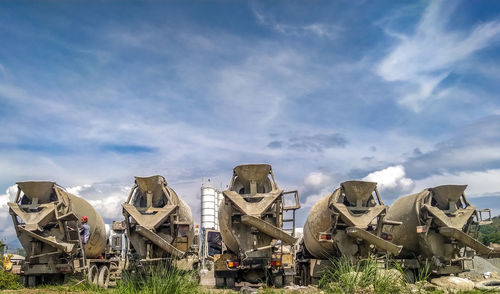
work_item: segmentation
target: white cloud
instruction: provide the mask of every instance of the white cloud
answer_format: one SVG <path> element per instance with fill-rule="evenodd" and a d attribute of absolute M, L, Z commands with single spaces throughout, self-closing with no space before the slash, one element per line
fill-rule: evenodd
<path fill-rule="evenodd" d="M 87 184 L 86 185 L 70 187 L 66 188 L 66 191 L 72 194 L 79 196 L 81 192 L 86 190 L 87 189 L 91 188 L 91 185 Z"/>
<path fill-rule="evenodd" d="M 13 244 L 16 239 L 15 232 L 9 211 L 7 203 L 14 200 L 17 192 L 17 185 L 12 185 L 6 189 L 5 194 L 0 194 L 0 240 L 3 241 L 5 240 L 8 244 Z"/>
<path fill-rule="evenodd" d="M 131 187 L 118 184 L 108 183 L 97 183 L 92 185 L 88 184 L 79 186 L 70 187 L 66 189 L 68 192 L 81 197 L 87 200 L 105 220 L 105 222 L 109 223 L 113 220 L 123 220 L 121 204 L 125 202 Z"/>
<path fill-rule="evenodd" d="M 452 9 L 444 1 L 431 1 L 424 14 L 420 20 L 413 35 L 390 34 L 399 37 L 398 45 L 377 65 L 376 72 L 387 81 L 401 81 L 417 85 L 417 89 L 408 94 L 401 99 L 400 103 L 418 111 L 422 102 L 434 95 L 437 87 L 449 74 L 457 64 L 465 60 L 478 51 L 492 45 L 494 40 L 500 35 L 500 22 L 492 21 L 478 25 L 469 32 L 447 30 L 446 25 L 449 20 Z"/>
<path fill-rule="evenodd" d="M 270 28 L 276 32 L 286 35 L 292 36 L 296 36 L 311 35 L 322 38 L 335 39 L 342 30 L 340 26 L 330 24 L 316 23 L 312 23 L 304 25 L 294 25 L 285 23 L 277 22 L 272 16 L 268 16 L 254 6 L 252 9 L 255 17 L 258 23 L 259 24 Z"/>
<path fill-rule="evenodd" d="M 304 185 L 314 188 L 320 188 L 325 186 L 326 185 L 331 184 L 332 178 L 329 176 L 321 172 L 310 172 L 304 179 Z"/>
<path fill-rule="evenodd" d="M 326 189 L 326 188 L 315 194 L 311 194 L 307 197 L 305 202 L 303 203 L 301 203 L 301 207 L 304 208 L 312 207 L 314 204 L 324 197 L 334 191 L 332 190 L 334 189 Z"/>
<path fill-rule="evenodd" d="M 7 203 L 13 201 L 14 201 L 15 197 L 17 193 L 17 185 L 12 185 L 7 188 L 5 194 L 0 194 L 0 208 L 8 208 Z"/>
<path fill-rule="evenodd" d="M 319 200 L 329 194 L 335 189 L 334 184 L 335 181 L 333 177 L 322 172 L 311 172 L 304 177 L 303 183 L 303 187 L 300 192 L 305 192 L 307 196 L 304 203 L 301 203 L 302 207 L 311 207 Z"/>
<path fill-rule="evenodd" d="M 500 116 L 495 115 L 483 118 L 469 125 L 463 127 L 448 135 L 449 137 L 440 141 L 436 144 L 428 151 L 408 159 L 404 164 L 406 172 L 414 179 L 419 179 L 426 178 L 434 174 L 456 173 L 463 171 L 482 171 L 497 167 L 500 162 Z"/>
<path fill-rule="evenodd" d="M 314 23 L 302 26 L 298 26 L 281 23 L 270 23 L 270 27 L 276 31 L 283 34 L 292 36 L 313 35 L 323 38 L 327 38 L 331 39 L 335 38 L 341 29 L 337 26 L 317 23 Z"/>
<path fill-rule="evenodd" d="M 123 220 L 122 209 L 121 204 L 127 199 L 120 195 L 110 195 L 103 199 L 95 200 L 89 200 L 89 202 L 97 211 L 102 217 L 106 219 L 106 222 L 109 222 L 113 220 Z"/>
<path fill-rule="evenodd" d="M 490 169 L 483 171 L 472 171 L 474 172 L 465 171 L 457 173 L 446 173 L 438 175 L 434 175 L 420 180 L 415 181 L 415 187 L 412 191 L 417 192 L 426 188 L 449 184 L 467 184 L 466 195 L 471 197 L 488 196 L 500 196 L 500 169 Z"/>
<path fill-rule="evenodd" d="M 387 190 L 396 190 L 400 192 L 410 191 L 414 186 L 414 182 L 409 178 L 405 178 L 405 168 L 401 165 L 396 166 L 391 166 L 381 170 L 373 172 L 364 177 L 363 180 L 368 181 L 377 182 L 379 191 Z"/>
<path fill-rule="evenodd" d="M 0 63 L 0 74 L 5 75 L 6 74 L 6 70 L 4 66 Z"/>
<path fill-rule="evenodd" d="M 4 180 L 4 188 L 13 181 L 50 178 L 90 201 L 104 217 L 122 218 L 120 205 L 129 194 L 120 187 L 133 183 L 133 175 L 163 174 L 176 190 L 191 206 L 195 218 L 199 218 L 199 188 L 202 176 L 217 175 L 223 188 L 231 177 L 231 168 L 238 163 L 267 162 L 272 164 L 281 187 L 301 185 L 300 198 L 307 203 L 298 214 L 307 214 L 307 207 L 337 188 L 340 181 L 350 175 L 364 176 L 366 170 L 377 170 L 407 160 L 404 154 L 417 146 L 425 152 L 441 134 L 431 140 L 414 133 L 414 125 L 395 130 L 392 123 L 379 127 L 380 120 L 376 119 L 367 126 L 365 119 L 358 120 L 360 112 L 364 118 L 376 117 L 372 106 L 387 99 L 387 89 L 370 71 L 373 65 L 370 53 L 355 43 L 329 42 L 341 33 L 363 39 L 367 36 L 334 17 L 341 26 L 283 18 L 280 10 L 275 18 L 263 10 L 255 16 L 265 30 L 280 34 L 279 38 L 268 38 L 269 34 L 249 36 L 238 28 L 202 27 L 187 18 L 179 24 L 138 19 L 125 23 L 118 21 L 99 27 L 102 33 L 88 37 L 90 43 L 69 43 L 81 52 L 71 56 L 75 66 L 54 69 L 45 79 L 58 82 L 57 87 L 34 78 L 38 67 L 13 60 L 16 70 L 12 78 L 0 84 L 0 92 L 14 108 L 9 110 L 0 134 L 11 146 L 0 159 L 0 178 Z M 345 134 L 352 148 L 338 150 L 326 148 L 323 153 L 312 156 L 296 150 L 264 148 L 276 133 L 284 140 L 299 136 L 334 133 Z M 109 143 L 146 145 L 158 151 L 150 154 L 121 154 L 99 150 L 100 145 Z M 15 146 L 32 141 L 37 136 L 37 142 L 49 142 L 45 150 L 20 150 Z M 433 79 L 439 84 L 441 77 L 437 74 L 421 74 L 418 69 L 416 75 L 429 78 L 426 96 L 434 91 Z M 109 59 L 112 66 L 104 66 L 81 51 L 106 52 L 101 61 Z M 400 78 L 412 80 L 413 75 L 404 75 L 405 69 L 396 68 L 393 80 Z M 62 154 L 50 148 L 50 142 L 69 149 Z M 114 186 L 108 189 L 96 183 L 112 181 Z M 320 47 L 309 48 L 313 39 L 326 47 Z M 366 150 L 371 145 L 376 145 L 376 152 Z M 35 73 L 24 76 L 22 69 Z M 342 175 L 329 176 L 332 170 Z M 447 121 L 448 112 L 439 119 Z M 406 173 L 414 177 L 406 165 Z M 34 107 L 34 112 L 22 111 Z M 367 162 L 367 153 L 373 158 Z M 347 14 L 340 8 L 339 14 Z"/>
<path fill-rule="evenodd" d="M 213 80 L 206 77 L 201 77 L 200 83 L 203 88 L 207 88 L 211 96 L 211 100 L 220 103 L 227 116 L 235 121 L 247 123 L 253 126 L 265 126 L 282 112 L 282 107 L 284 103 L 324 87 L 326 78 L 317 70 L 317 66 L 309 60 L 307 54 L 273 45 L 264 44 L 262 48 L 258 48 L 249 52 L 236 63 L 228 66 L 223 66 L 214 71 Z"/>

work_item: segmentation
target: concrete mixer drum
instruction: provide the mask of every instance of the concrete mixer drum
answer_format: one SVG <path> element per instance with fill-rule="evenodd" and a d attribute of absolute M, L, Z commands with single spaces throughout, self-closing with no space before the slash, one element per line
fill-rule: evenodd
<path fill-rule="evenodd" d="M 269 276 L 275 286 L 280 287 L 293 280 L 294 270 L 292 249 L 288 250 L 285 248 L 292 248 L 296 240 L 294 236 L 295 224 L 295 210 L 300 208 L 297 191 L 285 192 L 277 186 L 271 166 L 266 164 L 251 164 L 236 166 L 228 189 L 222 193 L 224 198 L 219 208 L 219 226 L 223 242 L 227 248 L 226 253 L 214 255 L 214 263 L 216 283 L 217 287 L 233 287 L 236 281 L 244 281 L 252 283 L 264 282 Z M 290 205 L 285 204 L 285 197 L 293 198 Z"/>
<path fill-rule="evenodd" d="M 197 254 L 192 247 L 194 236 L 194 228 L 192 215 L 189 206 L 168 186 L 164 177 L 158 175 L 149 177 L 136 177 L 134 185 L 126 202 L 122 205 L 125 218 L 125 224 L 135 258 L 141 262 L 148 262 L 174 259 L 179 267 L 188 270 L 196 266 L 199 262 Z"/>
<path fill-rule="evenodd" d="M 21 277 L 27 286 L 35 286 L 41 283 L 47 283 L 60 282 L 64 275 L 77 272 L 86 272 L 93 264 L 97 274 L 101 271 L 109 271 L 111 267 L 111 261 L 98 258 L 103 254 L 106 244 L 106 235 L 104 222 L 102 218 L 87 201 L 69 193 L 53 182 L 17 182 L 18 191 L 14 202 L 8 203 L 16 232 L 20 242 L 26 251 L 27 257 L 22 267 L 23 273 Z M 80 239 L 79 228 L 79 220 L 84 216 L 88 217 L 88 222 L 90 229 L 90 236 L 87 244 L 83 245 Z M 99 266 L 94 266 L 95 260 L 99 262 Z M 103 281 L 102 286 L 108 286 Z"/>
<path fill-rule="evenodd" d="M 464 269 L 464 261 L 471 258 L 464 252 L 468 248 L 474 250 L 477 254 L 488 256 L 493 249 L 482 244 L 471 235 L 472 229 L 491 221 L 491 216 L 487 219 L 483 219 L 483 213 L 490 213 L 489 210 L 478 210 L 469 203 L 464 193 L 467 185 L 445 185 L 426 189 L 418 193 L 398 198 L 388 210 L 386 217 L 401 222 L 401 226 L 394 226 L 386 223 L 383 228 L 384 234 L 391 236 L 394 243 L 404 247 L 398 257 L 403 260 L 404 267 L 419 269 L 424 262 L 429 263 L 432 273 L 439 274 L 461 273 Z"/>
<path fill-rule="evenodd" d="M 366 258 L 373 254 L 382 254 L 389 253 L 396 255 L 400 252 L 401 246 L 394 245 L 380 232 L 384 223 L 400 224 L 385 218 L 385 214 L 388 206 L 384 205 L 378 193 L 375 182 L 355 181 L 347 181 L 342 184 L 330 194 L 317 201 L 310 210 L 304 226 L 304 234 L 296 253 L 296 263 L 298 270 L 298 283 L 305 285 L 317 282 L 325 270 L 331 266 L 331 259 L 343 256 L 354 262 L 361 259 Z"/>

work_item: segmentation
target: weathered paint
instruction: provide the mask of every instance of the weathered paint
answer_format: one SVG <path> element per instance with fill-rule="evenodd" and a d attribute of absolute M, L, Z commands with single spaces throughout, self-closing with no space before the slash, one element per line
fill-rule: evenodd
<path fill-rule="evenodd" d="M 35 249 L 35 255 L 41 255 L 53 252 L 59 249 L 67 254 L 72 255 L 76 253 L 78 248 L 74 243 L 68 242 L 67 237 L 68 226 L 76 229 L 76 222 L 80 220 L 83 216 L 87 216 L 90 229 L 90 237 L 85 247 L 85 253 L 88 258 L 96 258 L 104 251 L 106 240 L 105 226 L 102 218 L 88 202 L 81 198 L 66 192 L 64 189 L 53 182 L 30 182 L 21 182 L 17 183 L 19 189 L 18 194 L 20 197 L 17 202 L 12 202 L 8 203 L 12 215 L 21 219 L 25 223 L 16 227 L 17 234 L 20 241 L 28 256 L 32 255 L 32 240 L 36 239 L 42 243 L 39 248 Z M 48 262 L 49 256 L 39 258 L 39 262 Z M 78 238 L 77 232 L 72 233 Z M 67 226 L 63 226 L 64 222 L 67 222 Z M 24 195 L 21 195 L 21 190 Z"/>
<path fill-rule="evenodd" d="M 392 234 L 394 243 L 403 246 L 403 250 L 399 256 L 403 258 L 414 258 L 418 256 L 423 259 L 438 259 L 442 262 L 450 262 L 461 258 L 463 249 L 466 245 L 480 253 L 487 253 L 492 250 L 467 235 L 476 214 L 476 207 L 470 205 L 464 194 L 467 185 L 445 185 L 426 189 L 418 193 L 398 198 L 388 210 L 386 218 L 402 222 L 400 226 L 385 225 L 383 231 Z"/>
<path fill-rule="evenodd" d="M 140 259 L 149 259 L 164 258 L 172 256 L 179 257 L 184 257 L 186 253 L 193 243 L 194 235 L 194 225 L 191 210 L 187 204 L 177 195 L 173 189 L 168 186 L 164 177 L 158 175 L 149 177 L 136 177 L 134 186 L 132 189 L 126 202 L 122 205 L 125 218 L 125 223 L 131 244 L 137 253 Z"/>
<path fill-rule="evenodd" d="M 316 258 L 324 259 L 344 255 L 351 257 L 367 256 L 370 251 L 370 246 L 373 245 L 381 250 L 398 253 L 401 249 L 380 238 L 377 234 L 380 233 L 378 229 L 382 224 L 387 207 L 380 201 L 376 187 L 377 183 L 360 181 L 346 181 L 329 195 L 324 197 L 314 204 L 309 213 L 304 226 L 304 234 L 303 241 L 308 253 Z M 331 240 L 321 240 L 319 236 L 323 233 L 332 234 Z M 359 239 L 365 240 L 360 244 Z"/>

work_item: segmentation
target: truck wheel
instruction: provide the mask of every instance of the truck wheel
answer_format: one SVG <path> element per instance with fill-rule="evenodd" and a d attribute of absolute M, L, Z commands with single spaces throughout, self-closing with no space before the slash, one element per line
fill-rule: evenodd
<path fill-rule="evenodd" d="M 19 282 L 22 286 L 27 287 L 28 287 L 27 283 L 27 279 L 26 276 L 22 275 L 20 275 L 19 280 Z"/>
<path fill-rule="evenodd" d="M 300 270 L 300 285 L 303 286 L 308 286 L 309 284 L 309 275 L 308 277 L 309 272 L 308 267 L 305 265 L 301 265 Z"/>
<path fill-rule="evenodd" d="M 91 265 L 89 269 L 88 276 L 88 282 L 92 284 L 97 284 L 98 272 L 98 267 L 95 265 Z"/>
<path fill-rule="evenodd" d="M 37 276 L 33 275 L 29 275 L 28 277 L 27 275 L 28 287 L 36 287 L 37 285 Z"/>
<path fill-rule="evenodd" d="M 110 276 L 108 267 L 105 265 L 100 267 L 97 282 L 98 285 L 103 288 L 108 288 Z"/>
<path fill-rule="evenodd" d="M 414 270 L 410 269 L 407 269 L 405 272 L 406 278 L 408 283 L 414 284 L 416 281 L 416 276 Z"/>
<path fill-rule="evenodd" d="M 64 283 L 64 275 L 62 274 L 49 274 L 51 275 L 46 275 L 42 276 L 42 278 L 43 284 L 48 284 L 55 285 Z"/>
<path fill-rule="evenodd" d="M 284 278 L 284 286 L 289 286 L 293 284 L 294 280 L 294 276 L 292 275 L 285 275 Z"/>
<path fill-rule="evenodd" d="M 284 277 L 280 275 L 276 276 L 274 276 L 273 279 L 273 284 L 275 288 L 283 288 L 283 279 Z"/>
<path fill-rule="evenodd" d="M 235 278 L 231 278 L 229 277 L 225 279 L 225 283 L 227 287 L 227 288 L 232 289 L 235 287 Z"/>
<path fill-rule="evenodd" d="M 217 277 L 215 278 L 216 288 L 223 288 L 225 285 L 225 279 L 221 277 L 222 278 Z"/>

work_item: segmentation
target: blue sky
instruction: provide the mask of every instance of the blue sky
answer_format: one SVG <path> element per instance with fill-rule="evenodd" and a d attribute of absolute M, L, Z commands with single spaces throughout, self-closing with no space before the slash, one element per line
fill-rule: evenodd
<path fill-rule="evenodd" d="M 469 184 L 467 195 L 499 213 L 500 177 L 500 3 L 496 1 L 254 1 L 245 2 L 225 1 L 188 2 L 184 1 L 36 1 L 1 1 L 0 10 L 0 191 L 6 191 L 0 198 L 0 222 L 7 224 L 0 232 L 8 240 L 14 239 L 6 206 L 16 180 L 53 180 L 91 201 L 108 220 L 121 217 L 119 205 L 126 197 L 134 176 L 164 175 L 171 186 L 190 203 L 196 216 L 199 211 L 199 190 L 203 177 L 224 188 L 236 164 L 260 162 L 272 163 L 279 186 L 286 189 L 298 189 L 304 209 L 299 214 L 299 224 L 303 221 L 311 205 L 347 179 L 378 180 L 382 198 L 389 203 L 399 196 L 441 184 Z"/>

